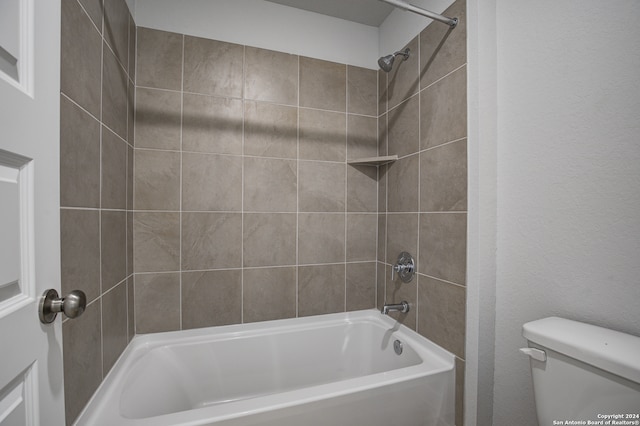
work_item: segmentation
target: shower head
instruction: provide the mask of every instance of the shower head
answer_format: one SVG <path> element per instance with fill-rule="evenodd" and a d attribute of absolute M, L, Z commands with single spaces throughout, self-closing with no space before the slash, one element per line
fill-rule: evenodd
<path fill-rule="evenodd" d="M 378 61 L 378 64 L 382 70 L 386 72 L 390 72 L 393 66 L 394 61 L 396 56 L 401 55 L 403 56 L 403 60 L 407 60 L 410 55 L 410 50 L 411 49 L 407 48 L 403 51 L 398 51 L 392 54 L 381 57 Z"/>

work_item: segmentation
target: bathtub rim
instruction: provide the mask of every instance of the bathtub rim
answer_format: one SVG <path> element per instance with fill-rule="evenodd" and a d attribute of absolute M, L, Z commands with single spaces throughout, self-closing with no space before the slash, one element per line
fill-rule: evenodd
<path fill-rule="evenodd" d="M 219 341 L 237 338 L 249 338 L 253 336 L 263 336 L 266 331 L 273 335 L 301 330 L 322 328 L 353 323 L 370 323 L 383 327 L 405 343 L 410 345 L 422 361 L 427 356 L 435 358 L 440 367 L 426 370 L 423 361 L 411 366 L 309 387 L 261 396 L 258 399 L 268 403 L 251 409 L 251 399 L 230 402 L 227 407 L 218 406 L 214 408 L 221 412 L 213 418 L 189 418 L 189 413 L 201 412 L 215 407 L 208 407 L 143 418 L 128 418 L 121 415 L 118 404 L 117 414 L 109 412 L 113 417 L 122 421 L 120 425 L 155 425 L 154 419 L 175 419 L 182 426 L 195 426 L 213 421 L 221 421 L 321 400 L 329 396 L 333 398 L 371 389 L 380 386 L 381 380 L 386 385 L 419 379 L 424 377 L 455 372 L 455 356 L 430 340 L 390 317 L 382 314 L 376 309 L 366 310 L 230 325 L 136 335 L 127 346 L 73 424 L 82 425 L 81 421 L 91 420 L 90 411 L 104 411 L 104 405 L 112 401 L 118 401 L 127 371 L 136 361 L 154 349 L 169 346 Z M 336 383 L 345 384 L 341 389 L 335 390 Z M 393 344 L 389 338 L 389 345 Z"/>

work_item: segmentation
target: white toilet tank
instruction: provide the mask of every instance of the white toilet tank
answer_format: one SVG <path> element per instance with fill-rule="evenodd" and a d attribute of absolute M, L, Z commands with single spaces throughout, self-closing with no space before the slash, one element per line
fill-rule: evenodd
<path fill-rule="evenodd" d="M 520 350 L 530 355 L 538 422 L 540 426 L 573 424 L 596 425 L 640 425 L 640 337 L 635 336 L 583 323 L 555 317 L 550 317 L 524 324 L 523 335 L 529 342 L 529 347 Z"/>

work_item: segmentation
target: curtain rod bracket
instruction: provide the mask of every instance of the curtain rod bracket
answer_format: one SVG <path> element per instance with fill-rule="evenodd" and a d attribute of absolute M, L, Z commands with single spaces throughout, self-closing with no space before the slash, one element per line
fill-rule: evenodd
<path fill-rule="evenodd" d="M 400 0 L 378 0 L 383 2 L 407 11 L 409 11 L 429 18 L 446 24 L 450 26 L 451 28 L 455 28 L 458 23 L 458 18 L 450 18 L 427 10 L 410 4 Z"/>

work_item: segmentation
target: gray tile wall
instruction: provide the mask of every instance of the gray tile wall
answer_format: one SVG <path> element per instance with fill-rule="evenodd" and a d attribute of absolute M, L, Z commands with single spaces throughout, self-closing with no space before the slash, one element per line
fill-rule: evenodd
<path fill-rule="evenodd" d="M 404 62 L 397 59 L 394 69 L 388 74 L 379 71 L 379 155 L 398 154 L 398 162 L 380 168 L 378 214 L 378 306 L 385 302 L 396 303 L 406 299 L 413 307 L 407 315 L 393 315 L 404 323 L 456 355 L 456 425 L 463 425 L 463 403 L 465 346 L 467 181 L 466 26 L 465 1 L 457 0 L 443 14 L 458 17 L 461 21 L 454 30 L 438 23 L 431 24 L 407 45 L 411 50 L 411 57 Z M 409 285 L 390 281 L 390 268 L 402 250 L 412 253 L 417 263 L 418 275 Z"/>
<path fill-rule="evenodd" d="M 347 158 L 377 155 L 377 71 L 283 53 L 138 27 L 133 219 L 136 333 L 144 333 L 267 320 L 371 308 L 376 306 L 377 169 L 347 166 Z"/>
<path fill-rule="evenodd" d="M 86 293 L 88 300 L 86 311 L 80 319 L 63 321 L 65 402 L 67 425 L 72 423 L 134 335 L 132 230 L 133 216 L 133 106 L 135 67 L 135 26 L 124 0 L 62 0 L 61 67 L 61 247 L 62 295 L 78 288 Z"/>
<path fill-rule="evenodd" d="M 99 0 L 63 0 L 61 170 L 63 292 L 79 287 L 87 292 L 91 304 L 81 321 L 64 321 L 65 383 L 76 390 L 67 393 L 67 421 L 72 422 L 134 334 L 363 309 L 407 299 L 414 307 L 409 315 L 398 319 L 457 355 L 457 424 L 461 424 L 464 367 L 466 210 L 466 39 L 464 2 L 458 0 L 445 13 L 462 19 L 455 31 L 437 24 L 428 27 L 408 45 L 413 55 L 389 74 L 278 52 L 142 28 L 137 30 L 127 11 L 126 40 L 123 0 Z M 418 262 L 418 277 L 410 285 L 390 282 L 390 266 L 402 249 L 412 252 Z M 346 165 L 346 159 L 398 153 L 400 161 L 380 168 Z M 133 127 L 133 94 L 137 102 Z"/>

